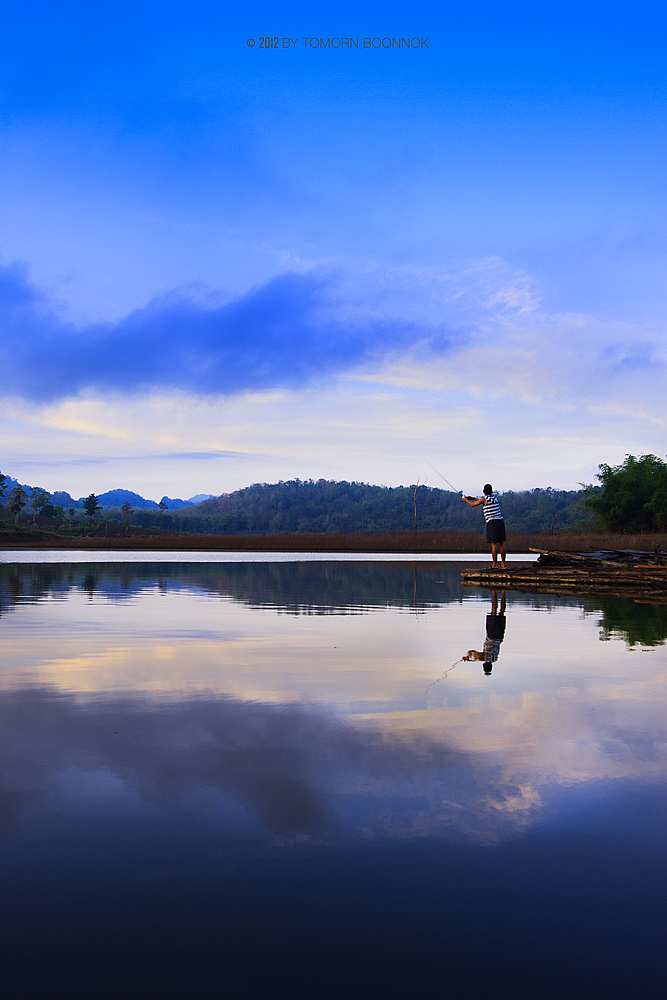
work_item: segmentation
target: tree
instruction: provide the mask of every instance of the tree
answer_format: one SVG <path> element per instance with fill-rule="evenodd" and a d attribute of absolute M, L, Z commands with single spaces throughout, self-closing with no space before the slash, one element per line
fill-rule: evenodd
<path fill-rule="evenodd" d="M 28 499 L 27 494 L 23 488 L 19 485 L 18 485 L 12 489 L 8 496 L 8 507 L 11 513 L 15 514 L 15 523 L 18 523 L 19 515 L 22 509 L 26 504 Z"/>
<path fill-rule="evenodd" d="M 583 503 L 608 530 L 623 532 L 665 530 L 667 523 L 667 464 L 653 454 L 639 456 L 626 455 L 625 461 L 620 465 L 613 467 L 602 463 L 597 478 L 602 484 L 598 487 L 590 485 L 585 487 Z"/>
<path fill-rule="evenodd" d="M 4 474 L 0 473 L 0 497 L 3 497 L 6 488 L 8 484 L 8 478 Z"/>
<path fill-rule="evenodd" d="M 411 484 L 409 488 L 412 494 L 413 499 L 414 515 L 414 531 L 415 537 L 417 534 L 417 498 L 419 490 L 424 487 L 424 484 L 420 484 L 418 479 L 417 484 Z"/>
<path fill-rule="evenodd" d="M 33 523 L 35 522 L 37 515 L 44 516 L 46 509 L 51 506 L 51 496 L 46 490 L 34 486 L 31 490 L 31 505 L 33 509 Z"/>
<path fill-rule="evenodd" d="M 100 508 L 99 500 L 95 494 L 92 493 L 82 501 L 86 516 L 92 519 Z"/>
<path fill-rule="evenodd" d="M 169 510 L 167 503 L 163 502 L 165 501 L 161 501 L 158 505 L 160 512 L 159 517 L 161 521 L 162 519 L 165 511 Z"/>
<path fill-rule="evenodd" d="M 125 501 L 121 506 L 120 510 L 124 514 L 125 518 L 125 523 L 126 535 L 129 522 L 130 518 L 134 512 L 132 505 L 129 501 Z"/>

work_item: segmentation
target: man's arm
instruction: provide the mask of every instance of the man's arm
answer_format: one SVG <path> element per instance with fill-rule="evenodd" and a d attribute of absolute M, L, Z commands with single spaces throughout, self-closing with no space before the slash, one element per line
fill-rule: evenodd
<path fill-rule="evenodd" d="M 485 501 L 485 496 L 477 499 L 470 498 L 466 496 L 462 496 L 462 498 L 469 506 L 474 507 L 484 503 Z"/>

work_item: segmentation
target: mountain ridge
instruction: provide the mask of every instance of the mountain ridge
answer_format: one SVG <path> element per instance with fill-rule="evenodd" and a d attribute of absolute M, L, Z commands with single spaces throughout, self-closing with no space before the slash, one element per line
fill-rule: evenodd
<path fill-rule="evenodd" d="M 126 501 L 133 510 L 127 517 L 137 527 L 216 534 L 367 533 L 413 529 L 415 516 L 415 500 L 412 487 L 405 486 L 391 487 L 344 481 L 295 479 L 272 484 L 258 483 L 196 503 L 165 497 L 166 510 L 155 501 L 144 498 L 133 491 L 117 489 L 99 495 L 101 510 L 115 516 Z M 581 529 L 591 524 L 591 517 L 580 507 L 584 491 L 560 491 L 549 488 L 500 493 L 501 506 L 511 532 L 542 532 L 551 529 Z M 463 504 L 459 494 L 436 487 L 422 486 L 416 497 L 417 524 L 420 529 L 483 530 L 483 518 Z M 67 509 L 82 510 L 83 498 L 74 501 L 67 492 L 52 494 L 51 503 Z M 16 481 L 8 482 L 7 494 Z"/>
<path fill-rule="evenodd" d="M 159 510 L 161 503 L 165 503 L 168 510 L 178 510 L 191 506 L 195 506 L 205 500 L 213 499 L 213 494 L 197 494 L 185 500 L 163 496 L 159 502 L 146 498 L 135 492 L 124 488 L 116 488 L 96 495 L 101 509 L 106 510 L 118 510 L 124 502 L 129 502 L 135 510 Z M 48 492 L 50 496 L 52 504 L 62 506 L 66 511 L 69 507 L 78 510 L 83 509 L 83 501 L 86 497 L 75 498 L 67 491 Z M 6 475 L 6 483 L 3 500 L 15 486 L 21 486 L 30 498 L 31 490 L 42 488 L 20 482 L 13 477 Z"/>

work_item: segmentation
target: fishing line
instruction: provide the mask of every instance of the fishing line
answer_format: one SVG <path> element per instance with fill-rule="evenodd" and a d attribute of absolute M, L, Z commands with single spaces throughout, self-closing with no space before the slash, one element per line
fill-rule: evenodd
<path fill-rule="evenodd" d="M 432 464 L 426 460 L 426 464 L 430 466 L 440 477 L 444 481 L 449 485 L 452 490 L 462 496 L 463 495 L 462 491 L 457 490 Z"/>
<path fill-rule="evenodd" d="M 464 658 L 458 660 L 448 668 L 441 677 L 432 682 L 425 688 L 425 692 L 429 691 L 428 690 L 447 677 L 451 671 L 461 663 L 462 663 Z"/>

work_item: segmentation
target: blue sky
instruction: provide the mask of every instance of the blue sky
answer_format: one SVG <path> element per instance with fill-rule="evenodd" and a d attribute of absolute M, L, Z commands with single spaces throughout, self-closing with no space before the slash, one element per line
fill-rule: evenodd
<path fill-rule="evenodd" d="M 469 492 L 489 480 L 502 489 L 552 485 L 568 489 L 593 479 L 598 462 L 619 462 L 627 452 L 665 454 L 665 341 L 667 236 L 664 156 L 666 107 L 665 14 L 660 4 L 553 4 L 383 5 L 259 3 L 238 12 L 213 3 L 120 3 L 104 11 L 83 3 L 7 5 L 0 26 L 0 319 L 2 470 L 28 482 L 80 494 L 123 486 L 152 497 L 225 492 L 253 482 L 313 476 L 396 484 L 434 477 L 428 461 Z M 429 39 L 412 49 L 364 49 L 363 37 Z M 303 39 L 359 38 L 359 48 L 314 48 Z M 259 47 L 264 36 L 279 38 L 277 50 Z"/>

